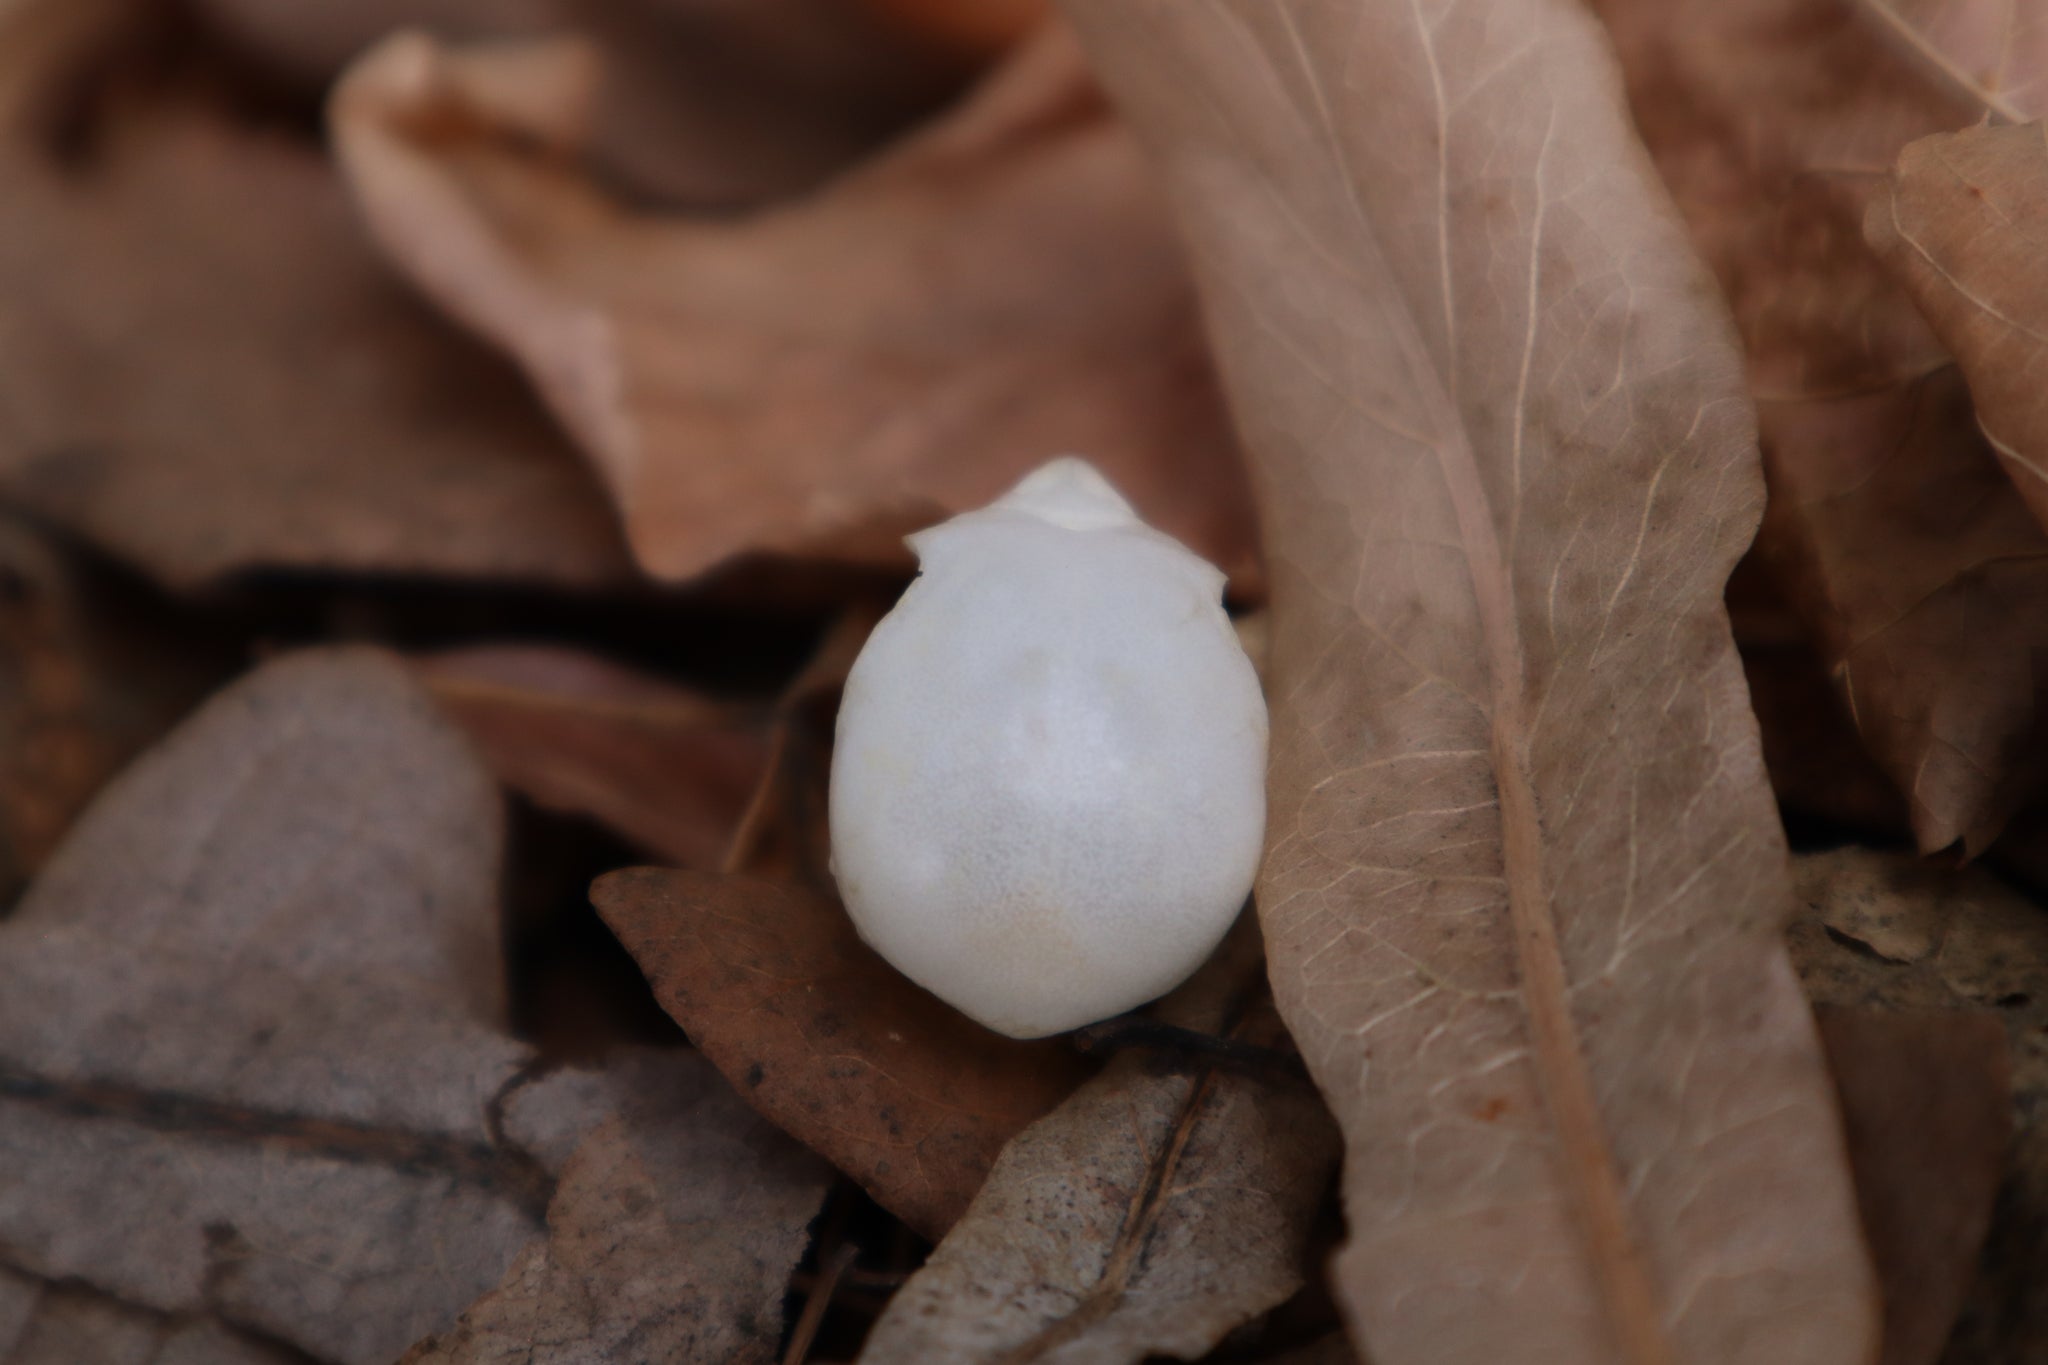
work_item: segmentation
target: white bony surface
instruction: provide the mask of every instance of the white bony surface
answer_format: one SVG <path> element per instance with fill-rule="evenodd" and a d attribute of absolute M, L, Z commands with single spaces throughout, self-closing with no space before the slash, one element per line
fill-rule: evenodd
<path fill-rule="evenodd" d="M 1225 575 L 1169 537 L 1147 526 L 1091 465 L 1072 456 L 1047 463 L 1000 500 L 909 538 L 923 572 L 872 634 L 846 682 L 832 775 L 830 821 L 835 876 L 860 935 L 908 977 L 987 1026 L 1018 1038 L 1077 1028 L 1156 998 L 1190 975 L 1227 931 L 1252 886 L 1263 844 L 1267 715 L 1258 680 L 1220 604 Z"/>

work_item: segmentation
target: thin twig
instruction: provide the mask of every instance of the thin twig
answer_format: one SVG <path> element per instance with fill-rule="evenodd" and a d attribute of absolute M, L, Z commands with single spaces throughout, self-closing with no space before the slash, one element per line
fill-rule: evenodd
<path fill-rule="evenodd" d="M 819 1270 L 816 1286 L 808 1297 L 794 1329 L 783 1358 L 783 1365 L 803 1365 L 840 1280 L 851 1267 L 859 1254 L 859 1248 L 853 1242 L 844 1242 L 834 1249 Z"/>

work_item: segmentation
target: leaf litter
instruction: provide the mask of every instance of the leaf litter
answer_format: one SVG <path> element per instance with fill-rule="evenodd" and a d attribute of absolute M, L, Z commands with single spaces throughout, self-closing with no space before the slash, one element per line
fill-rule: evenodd
<path fill-rule="evenodd" d="M 0 1130 L 0 1362 L 12 1365 L 683 1361 L 1733 1362 L 2034 1363 L 2048 1348 L 2042 1065 L 2048 805 L 2038 753 L 2042 289 L 2032 246 L 2048 24 L 2003 0 L 1798 0 L 1792 4 L 1095 0 L 1051 21 L 1041 0 L 444 0 L 416 7 L 0 0 Z M 861 945 L 834 896 L 822 799 L 844 672 L 910 567 L 896 537 L 988 497 L 1069 447 L 1097 458 L 1147 514 L 1227 570 L 1275 716 L 1271 838 L 1256 913 L 1197 978 L 1148 1010 L 1030 1045 L 986 1035 Z"/>

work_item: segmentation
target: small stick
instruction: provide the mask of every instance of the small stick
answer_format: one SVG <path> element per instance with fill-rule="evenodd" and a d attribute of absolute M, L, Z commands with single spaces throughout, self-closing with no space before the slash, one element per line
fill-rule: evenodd
<path fill-rule="evenodd" d="M 820 1268 L 815 1287 L 807 1298 L 784 1355 L 782 1365 L 803 1365 L 840 1280 L 852 1266 L 859 1254 L 859 1248 L 853 1242 L 843 1242 L 835 1249 Z"/>

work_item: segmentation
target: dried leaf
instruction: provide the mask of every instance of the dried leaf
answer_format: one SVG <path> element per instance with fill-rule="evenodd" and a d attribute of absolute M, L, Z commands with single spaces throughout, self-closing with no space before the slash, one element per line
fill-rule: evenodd
<path fill-rule="evenodd" d="M 1748 355 L 1772 503 L 1757 547 L 1806 623 L 1869 749 L 1909 801 L 1915 836 L 1924 852 L 1958 843 L 1980 853 L 2042 772 L 2034 733 L 2043 698 L 2029 659 L 2048 645 L 2048 544 L 1976 429 L 1966 390 L 1940 344 L 1861 239 L 1866 203 L 1902 146 L 1915 137 L 1973 123 L 1983 107 L 1894 53 L 1874 20 L 1837 0 L 1597 0 L 1619 47 L 1640 128 L 1731 303 Z M 1950 10 L 2004 20 L 2011 6 L 1979 3 Z"/>
<path fill-rule="evenodd" d="M 956 88 L 961 64 L 843 0 L 752 0 L 741 6 L 718 0 L 195 0 L 199 9 L 236 43 L 300 86 L 318 92 L 367 48 L 399 29 L 420 29 L 449 40 L 532 38 L 565 32 L 584 34 L 601 47 L 610 76 L 591 114 L 592 155 L 605 179 L 642 195 L 699 205 L 747 205 L 807 190 L 924 114 Z M 1000 17 L 1001 4 L 954 2 L 963 26 Z"/>
<path fill-rule="evenodd" d="M 1264 1365 L 1360 1365 L 1364 1358 L 1355 1352 L 1343 1333 L 1333 1333 L 1304 1346 L 1269 1359 Z"/>
<path fill-rule="evenodd" d="M 1819 820 L 1836 829 L 1854 830 L 1885 838 L 1907 838 L 1910 833 L 1905 803 L 1866 752 L 1827 679 L 1823 665 L 1803 639 L 1741 646 L 1745 675 L 1762 738 L 1764 760 L 1782 812 L 1789 819 Z"/>
<path fill-rule="evenodd" d="M 90 158 L 60 163 L 31 134 L 50 110 L 37 92 L 62 86 L 76 66 L 77 35 L 37 42 L 42 12 L 75 0 L 19 0 L 0 11 L 0 116 L 0 420 L 0 493 L 181 587 L 257 566 L 504 576 L 580 585 L 620 582 L 629 572 L 612 519 L 587 475 L 508 369 L 426 312 L 374 256 L 322 157 L 281 135 L 239 126 L 195 96 L 174 93 L 116 103 L 94 127 Z"/>
<path fill-rule="evenodd" d="M 1989 1223 L 2011 1132 L 2009 1068 L 2004 1024 L 1981 1012 L 1900 1013 L 1881 1010 L 1822 1008 L 1817 1017 L 1842 1104 L 1864 1227 L 1873 1249 L 1886 1306 L 1881 1365 L 1935 1365 L 1970 1286 Z"/>
<path fill-rule="evenodd" d="M 217 680 L 225 662 L 199 632 L 166 628 L 164 606 L 22 519 L 0 513 L 0 904 L 11 903 L 29 877 L 48 857 L 92 796 L 129 758 L 168 728 Z"/>
<path fill-rule="evenodd" d="M 692 867 L 717 868 L 769 760 L 766 719 L 753 709 L 717 703 L 692 691 L 580 651 L 552 646 L 478 646 L 428 656 L 417 663 L 419 674 L 443 707 L 467 731 L 501 781 L 545 808 L 593 817 L 655 855 Z"/>
<path fill-rule="evenodd" d="M 644 970 L 661 1004 L 749 1103 L 863 1185 L 885 1207 L 928 1236 L 938 1237 L 961 1215 L 1008 1139 L 1059 1103 L 1077 1080 L 1077 1058 L 1063 1042 L 1022 1043 L 991 1033 L 914 986 L 861 943 L 839 905 L 809 892 L 746 879 L 640 867 L 609 874 L 592 886 L 592 902 Z"/>
<path fill-rule="evenodd" d="M 1152 521 L 1216 560 L 1248 592 L 1257 572 L 1243 475 L 1213 387 L 1182 262 L 1129 137 L 1105 116 L 1080 64 L 1058 35 L 1026 50 L 955 113 L 813 198 L 732 224 L 629 213 L 567 166 L 597 78 L 588 52 L 567 43 L 453 53 L 413 34 L 388 41 L 351 70 L 331 104 L 336 147 L 376 236 L 431 297 L 516 357 L 605 475 L 640 563 L 658 578 L 685 579 L 745 551 L 799 552 L 902 565 L 901 533 L 941 515 L 985 503 L 1054 452 L 1085 450 Z"/>
<path fill-rule="evenodd" d="M 567 1365 L 571 1362 L 659 1361 L 674 1365 L 744 1365 L 771 1360 L 782 1327 L 781 1300 L 831 1179 L 828 1168 L 749 1112 L 713 1068 L 694 1053 L 670 1052 L 629 1055 L 601 1073 L 556 1073 L 521 1092 L 507 1107 L 507 1132 L 539 1151 L 545 1145 L 523 1132 L 529 1109 L 568 1104 L 573 1112 L 613 1111 L 570 1155 L 549 1213 L 549 1240 L 531 1245 L 496 1289 L 469 1310 L 454 1330 L 407 1353 L 404 1365 Z"/>
<path fill-rule="evenodd" d="M 1305 1281 L 1310 1225 L 1337 1163 L 1339 1135 L 1316 1095 L 1284 1068 L 1231 1070 L 1198 1062 L 1167 1071 L 1143 1053 L 1125 1055 L 1009 1143 L 971 1207 L 922 1268 L 897 1292 L 869 1336 L 861 1359 L 874 1362 L 933 1361 L 1112 1365 L 1166 1354 L 1190 1361 L 1204 1355 L 1232 1329 L 1289 1298 Z M 1285 1041 L 1260 979 L 1256 934 L 1248 920 L 1204 971 L 1154 1009 L 1155 1018 L 1169 1026 L 1267 1048 Z"/>
<path fill-rule="evenodd" d="M 0 1265 L 47 1280 L 76 1280 L 155 1313 L 208 1315 L 343 1365 L 383 1365 L 493 1285 L 532 1235 L 552 1182 L 540 1161 L 497 1135 L 491 1116 L 531 1058 L 504 1032 L 496 889 L 502 840 L 495 785 L 394 657 L 351 649 L 283 657 L 221 695 L 106 788 L 0 930 L 0 1143 L 10 1180 L 0 1182 Z"/>
<path fill-rule="evenodd" d="M 1785 903 L 1783 852 L 1720 594 L 1756 522 L 1761 494 L 1737 348 L 1628 123 L 1602 34 L 1577 7 L 1545 0 L 1459 6 L 1109 0 L 1069 7 L 1112 90 L 1159 153 L 1184 210 L 1230 395 L 1258 473 L 1273 586 L 1271 843 L 1259 895 L 1278 1003 L 1345 1132 L 1349 1242 L 1335 1268 L 1338 1297 L 1377 1362 L 1865 1362 L 1875 1350 L 1876 1311 L 1830 1090 L 1809 1016 L 1777 936 Z"/>
<path fill-rule="evenodd" d="M 184 1321 L 125 1305 L 75 1285 L 60 1286 L 0 1269 L 0 1361 L 7 1365 L 301 1365 L 303 1358 L 240 1334 L 211 1321 Z"/>
<path fill-rule="evenodd" d="M 1914 141 L 1901 154 L 1888 193 L 1872 200 L 1864 228 L 1873 249 L 1903 284 L 1943 344 L 1956 356 L 1969 385 L 1981 430 L 2038 520 L 2048 525 L 2048 253 L 2037 226 L 2048 219 L 2048 145 L 2043 124 L 1981 128 Z"/>
<path fill-rule="evenodd" d="M 2048 1256 L 2048 1132 L 2037 1120 L 2048 1099 L 2048 921 L 2037 907 L 1984 871 L 1940 868 L 1902 855 L 1847 848 L 1795 859 L 1795 884 L 1804 909 L 1791 930 L 1791 947 L 1809 992 L 1821 1003 L 1919 1018 L 1941 1011 L 1996 1010 L 2009 1038 L 2013 1143 L 1988 1241 L 1945 1360 L 1979 1364 L 2032 1362 L 2048 1351 L 2048 1308 L 2039 1295 L 2039 1268 Z M 1931 1206 L 1917 1211 L 1926 1229 L 1897 1246 L 1877 1238 L 1890 1285 L 1909 1291 L 1889 1304 L 1891 1325 L 1921 1342 L 1940 1339 L 1938 1318 L 1954 1319 L 1955 1288 L 1927 1262 L 1914 1266 L 1907 1257 L 1945 1247 L 1950 1255 L 1966 1254 L 1972 1237 L 1981 1237 L 1982 1212 L 1968 1206 L 1982 1195 L 1982 1170 L 1966 1170 L 1963 1157 L 1980 1160 L 1993 1135 L 1981 1127 L 1928 1142 L 1946 1151 L 1919 1176 Z M 1897 1104 L 1946 1093 L 1949 1114 L 1958 1118 L 1977 1102 L 1905 1075 L 1902 1057 L 1872 1089 L 1890 1089 Z M 1982 1051 L 1953 1079 L 1986 1078 Z M 1894 1200 L 1912 1200 L 1918 1185 L 1889 1193 Z M 1865 1202 L 1884 1195 L 1866 1183 Z"/>
<path fill-rule="evenodd" d="M 1963 103 L 1977 105 L 1993 117 L 2016 122 L 2028 117 L 2022 110 L 2048 108 L 2048 15 L 2027 4 L 1987 3 L 1982 0 L 1853 0 L 1877 29 L 1901 54 L 1921 68 L 1921 75 Z"/>
<path fill-rule="evenodd" d="M 992 55 L 1014 46 L 1044 24 L 1052 8 L 1048 0 L 938 0 L 862 0 L 869 9 L 943 47 L 967 54 Z"/>

